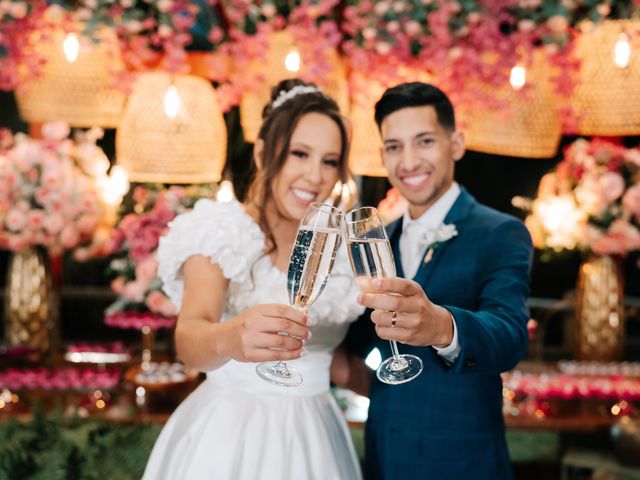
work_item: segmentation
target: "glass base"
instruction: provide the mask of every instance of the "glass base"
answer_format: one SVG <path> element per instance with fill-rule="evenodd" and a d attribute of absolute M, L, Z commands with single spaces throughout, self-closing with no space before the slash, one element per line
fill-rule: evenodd
<path fill-rule="evenodd" d="M 293 368 L 282 362 L 264 362 L 256 365 L 256 372 L 261 378 L 275 385 L 287 387 L 294 386 L 299 386 L 303 381 L 302 375 Z"/>
<path fill-rule="evenodd" d="M 384 383 L 394 385 L 405 383 L 410 381 L 417 377 L 423 370 L 423 362 L 419 357 L 407 354 L 403 354 L 396 357 L 390 357 L 383 362 L 379 367 L 377 371 L 377 378 Z"/>

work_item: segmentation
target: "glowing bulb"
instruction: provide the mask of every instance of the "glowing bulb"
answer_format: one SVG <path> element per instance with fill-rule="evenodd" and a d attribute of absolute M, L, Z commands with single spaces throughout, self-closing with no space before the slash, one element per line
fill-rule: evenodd
<path fill-rule="evenodd" d="M 380 351 L 376 348 L 374 348 L 368 355 L 365 360 L 366 365 L 373 369 L 373 370 L 377 370 L 382 360 Z"/>
<path fill-rule="evenodd" d="M 512 87 L 516 90 L 520 90 L 526 83 L 526 70 L 523 66 L 517 65 L 511 69 L 510 78 L 510 83 Z"/>
<path fill-rule="evenodd" d="M 555 232 L 560 230 L 567 219 L 575 208 L 573 201 L 567 197 L 562 197 L 554 196 L 548 198 L 546 202 L 540 205 L 540 212 L 545 229 L 551 232 Z"/>
<path fill-rule="evenodd" d="M 625 68 L 629 65 L 631 54 L 631 48 L 628 36 L 624 32 L 619 35 L 614 48 L 614 63 L 620 68 Z"/>
<path fill-rule="evenodd" d="M 115 165 L 111 170 L 110 175 L 99 181 L 99 187 L 102 193 L 103 200 L 107 205 L 114 206 L 119 205 L 123 197 L 129 189 L 129 184 L 127 172 L 121 165 Z"/>
<path fill-rule="evenodd" d="M 177 117 L 181 104 L 179 95 L 175 86 L 171 84 L 167 89 L 164 98 L 164 109 L 165 113 L 169 118 L 174 119 Z"/>
<path fill-rule="evenodd" d="M 73 63 L 77 60 L 79 52 L 79 46 L 80 48 L 78 37 L 74 32 L 67 34 L 63 43 L 63 48 L 64 54 L 66 58 L 69 63 Z"/>
<path fill-rule="evenodd" d="M 218 201 L 223 202 L 230 202 L 234 197 L 234 191 L 232 183 L 227 180 L 225 180 L 220 183 L 220 187 L 217 193 L 216 197 Z"/>
<path fill-rule="evenodd" d="M 284 62 L 285 67 L 288 71 L 293 72 L 299 72 L 301 65 L 301 60 L 299 52 L 295 49 L 291 49 L 286 56 Z"/>

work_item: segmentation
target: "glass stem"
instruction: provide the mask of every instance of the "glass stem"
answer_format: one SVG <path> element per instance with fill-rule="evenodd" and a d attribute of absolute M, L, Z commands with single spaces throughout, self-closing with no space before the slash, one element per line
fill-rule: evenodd
<path fill-rule="evenodd" d="M 285 361 L 279 361 L 273 365 L 272 368 L 273 373 L 278 375 L 287 377 L 292 376 Z M 306 314 L 307 314 L 307 306 L 297 304 L 293 304 L 294 308 Z"/>
<path fill-rule="evenodd" d="M 396 361 L 401 361 L 401 360 L 399 352 L 396 341 L 392 340 L 390 340 L 391 351 L 393 356 Z"/>
<path fill-rule="evenodd" d="M 389 370 L 396 372 L 400 372 L 408 368 L 409 365 L 406 359 L 400 355 L 398 350 L 396 341 L 390 340 L 391 349 L 392 353 L 392 360 L 389 366 Z"/>

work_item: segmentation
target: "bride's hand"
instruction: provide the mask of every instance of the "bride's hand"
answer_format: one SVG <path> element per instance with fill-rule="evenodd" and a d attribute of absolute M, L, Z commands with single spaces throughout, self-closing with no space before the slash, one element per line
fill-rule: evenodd
<path fill-rule="evenodd" d="M 302 346 L 309 336 L 306 314 L 290 306 L 281 304 L 264 304 L 251 307 L 238 316 L 221 325 L 230 329 L 226 355 L 238 361 L 249 362 L 257 362 L 279 360 L 290 360 L 299 358 L 303 351 Z"/>

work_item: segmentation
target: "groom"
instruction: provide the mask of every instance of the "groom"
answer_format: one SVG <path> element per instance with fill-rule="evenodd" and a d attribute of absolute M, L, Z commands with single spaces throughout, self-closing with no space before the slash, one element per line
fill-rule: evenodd
<path fill-rule="evenodd" d="M 500 373 L 512 369 L 527 351 L 527 301 L 532 242 L 521 221 L 482 205 L 454 181 L 454 163 L 464 155 L 464 138 L 456 128 L 452 104 L 441 90 L 425 83 L 407 83 L 388 89 L 376 105 L 375 118 L 383 138 L 383 158 L 392 185 L 406 198 L 409 207 L 402 218 L 387 227 L 395 258 L 398 277 L 370 281 L 358 298 L 361 304 L 372 310 L 352 326 L 345 344 L 350 353 L 348 375 L 333 380 L 360 391 L 369 390 L 370 406 L 366 432 L 366 475 L 374 479 L 500 480 L 513 478 L 505 440 Z M 360 359 L 377 345 L 384 359 L 391 354 L 388 340 L 398 340 L 400 353 L 415 354 L 423 360 L 424 370 L 415 380 L 399 385 L 387 385 L 370 376 Z M 339 356 L 333 366 L 339 370 Z"/>

